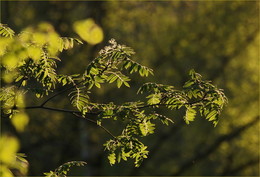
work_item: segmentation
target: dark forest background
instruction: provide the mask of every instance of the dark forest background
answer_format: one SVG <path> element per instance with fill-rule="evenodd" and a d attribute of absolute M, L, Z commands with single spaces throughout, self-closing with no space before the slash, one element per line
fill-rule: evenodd
<path fill-rule="evenodd" d="M 98 51 L 107 44 L 108 39 L 114 38 L 120 43 L 132 47 L 136 52 L 136 61 L 154 69 L 156 75 L 142 80 L 133 77 L 132 87 L 128 89 L 116 89 L 112 86 L 95 90 L 95 101 L 104 102 L 113 101 L 117 103 L 139 99 L 135 92 L 145 82 L 150 81 L 165 84 L 173 85 L 180 88 L 187 79 L 189 70 L 193 68 L 207 80 L 212 80 L 219 88 L 223 88 L 229 100 L 228 104 L 221 115 L 219 124 L 216 128 L 201 118 L 187 126 L 183 120 L 184 112 L 166 112 L 163 108 L 161 112 L 173 118 L 174 124 L 168 127 L 162 126 L 156 129 L 156 133 L 144 140 L 150 151 L 149 156 L 139 168 L 135 168 L 131 161 L 110 166 L 102 145 L 108 137 L 100 128 L 96 126 L 62 113 L 50 112 L 43 110 L 34 110 L 29 112 L 30 118 L 29 126 L 19 137 L 21 144 L 20 151 L 25 153 L 30 164 L 29 175 L 40 175 L 44 172 L 49 171 L 68 161 L 75 160 L 82 160 L 88 163 L 87 167 L 74 168 L 72 173 L 79 175 L 190 175 L 202 176 L 206 175 L 259 176 L 259 1 L 156 1 L 152 2 L 144 1 L 24 1 L 1 1 L 1 22 L 7 24 L 18 33 L 28 26 L 46 22 L 52 24 L 57 32 L 62 36 L 78 37 L 73 30 L 72 26 L 74 21 L 91 18 L 104 30 L 104 41 L 97 45 L 81 45 L 60 55 L 62 61 L 59 66 L 59 73 L 76 73 L 83 72 L 88 63 L 96 56 Z M 67 101 L 60 97 L 48 104 L 66 108 Z M 2 124 L 2 131 L 12 131 L 11 125 Z M 34 105 L 36 101 L 32 98 L 27 100 L 27 104 Z M 112 124 L 110 128 L 116 129 Z"/>

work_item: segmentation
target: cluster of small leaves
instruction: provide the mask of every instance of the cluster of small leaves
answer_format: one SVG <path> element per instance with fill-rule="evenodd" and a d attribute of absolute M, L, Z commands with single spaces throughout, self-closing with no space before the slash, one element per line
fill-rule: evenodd
<path fill-rule="evenodd" d="M 54 89 L 57 82 L 57 76 L 56 69 L 58 61 L 62 61 L 58 58 L 58 54 L 64 50 L 71 49 L 75 43 L 83 44 L 80 40 L 73 38 L 61 37 L 56 33 L 51 25 L 42 23 L 35 27 L 30 27 L 26 29 L 22 32 L 14 36 L 14 32 L 8 27 L 6 25 L 0 24 L 1 47 L 0 51 L 1 63 L 1 68 L 3 73 L 5 73 L 4 78 L 7 82 L 20 87 L 22 86 L 27 89 L 30 88 L 28 83 L 33 83 L 35 86 L 35 81 L 39 84 L 39 88 L 36 93 L 35 93 L 37 97 L 41 97 L 47 94 Z M 33 89 L 29 90 L 32 91 Z"/>
<path fill-rule="evenodd" d="M 216 126 L 218 122 L 218 118 L 223 108 L 227 101 L 227 99 L 224 94 L 223 90 L 219 89 L 212 84 L 208 81 L 203 81 L 201 75 L 197 73 L 192 69 L 189 74 L 191 79 L 185 83 L 182 90 L 175 90 L 173 86 L 164 85 L 160 84 L 152 83 L 146 83 L 139 89 L 139 93 L 143 93 L 146 92 L 151 93 L 146 97 L 148 98 L 147 103 L 148 104 L 156 107 L 160 106 L 164 106 L 170 109 L 179 109 L 185 106 L 186 110 L 186 113 L 184 117 L 185 122 L 189 125 L 189 122 L 194 120 L 198 111 L 199 111 L 200 115 L 204 117 L 208 120 L 213 122 L 214 126 Z"/>
<path fill-rule="evenodd" d="M 162 120 L 160 121 L 168 126 L 169 122 L 173 123 L 171 119 L 155 112 L 143 109 L 148 108 L 153 108 L 166 107 L 171 110 L 175 109 L 179 109 L 183 107 L 186 109 L 184 119 L 187 124 L 195 119 L 197 112 L 198 112 L 209 121 L 213 121 L 214 126 L 216 126 L 218 122 L 218 117 L 223 108 L 223 107 L 227 100 L 222 90 L 217 88 L 208 81 L 204 81 L 201 76 L 193 70 L 191 70 L 190 75 L 191 79 L 185 83 L 182 90 L 177 90 L 172 86 L 153 83 L 145 83 L 138 91 L 138 93 L 149 93 L 147 103 L 137 102 L 126 103 L 125 105 L 117 106 L 110 103 L 110 106 L 106 105 L 106 109 L 99 108 L 104 111 L 99 115 L 108 118 L 112 118 L 116 120 L 119 118 L 127 122 L 122 134 L 114 139 L 109 141 L 104 145 L 106 150 L 110 151 L 108 158 L 111 164 L 115 164 L 116 162 L 120 162 L 121 159 L 126 160 L 127 158 L 131 158 L 135 159 L 135 165 L 138 167 L 143 159 L 147 157 L 148 152 L 143 144 L 139 141 L 138 137 L 147 136 L 154 133 L 155 127 L 154 120 Z M 137 152 L 138 156 L 133 155 Z"/>
<path fill-rule="evenodd" d="M 0 95 L 1 105 L 3 106 L 1 106 L 4 111 L 5 114 L 9 114 L 11 111 L 11 107 L 12 109 L 15 103 L 15 87 L 4 87 L 0 89 Z"/>
<path fill-rule="evenodd" d="M 43 108 L 44 104 L 56 96 L 70 90 L 69 96 L 72 106 L 76 108 L 76 111 L 68 111 L 79 117 L 86 118 L 88 113 L 97 115 L 97 120 L 89 120 L 95 122 L 109 133 L 113 138 L 109 140 L 104 144 L 105 150 L 109 151 L 108 159 L 111 165 L 122 160 L 134 159 L 137 168 L 148 155 L 147 147 L 139 139 L 154 133 L 156 126 L 155 121 L 158 120 L 167 125 L 173 123 L 172 119 L 157 113 L 156 109 L 160 107 L 165 107 L 171 110 L 176 110 L 182 108 L 186 109 L 184 119 L 187 124 L 195 119 L 198 112 L 203 117 L 210 121 L 216 126 L 218 122 L 218 118 L 227 100 L 222 90 L 216 87 L 208 81 L 204 81 L 201 76 L 193 70 L 189 71 L 191 79 L 185 83 L 182 90 L 177 90 L 172 86 L 153 83 L 145 83 L 138 91 L 140 94 L 147 93 L 147 101 L 128 102 L 121 105 L 117 105 L 113 103 L 103 104 L 91 102 L 90 94 L 93 87 L 100 88 L 104 84 L 110 84 L 115 83 L 119 89 L 123 86 L 130 87 L 130 78 L 127 74 L 137 73 L 142 77 L 147 76 L 153 73 L 152 69 L 142 65 L 131 59 L 134 52 L 131 48 L 117 43 L 114 39 L 109 41 L 109 45 L 100 51 L 98 56 L 87 66 L 84 74 L 66 75 L 58 75 L 56 70 L 59 52 L 72 48 L 75 42 L 81 44 L 80 40 L 74 38 L 60 37 L 50 25 L 39 25 L 37 29 L 30 28 L 25 32 L 16 35 L 5 25 L 0 25 L 0 33 L 1 37 L 0 44 L 1 67 L 5 75 L 8 85 L 0 90 L 0 99 L 3 104 L 1 107 L 12 117 L 13 110 L 18 107 L 23 107 L 23 96 L 25 91 L 34 91 L 37 97 L 45 96 L 51 91 L 53 91 L 58 83 L 65 89 L 55 94 L 37 108 Z M 108 130 L 102 126 L 103 119 L 109 119 L 122 122 L 122 135 L 115 136 Z M 70 162 L 63 165 L 54 171 L 45 174 L 48 176 L 65 176 L 72 165 L 82 165 L 82 163 L 74 162 Z M 23 115 L 24 120 L 27 121 L 27 117 Z M 25 127 L 20 125 L 21 130 Z M 11 75 L 11 79 L 6 76 Z M 19 121 L 15 122 L 18 126 Z M 33 88 L 29 88 L 32 84 Z"/>
<path fill-rule="evenodd" d="M 51 171 L 43 174 L 47 177 L 67 177 L 68 173 L 69 172 L 71 167 L 76 166 L 85 166 L 87 163 L 83 161 L 72 161 L 65 163 L 53 171 Z"/>
<path fill-rule="evenodd" d="M 192 71 L 191 69 L 190 74 L 191 79 L 185 83 L 183 87 L 185 93 L 188 98 L 188 104 L 185 105 L 187 109 L 185 119 L 186 122 L 189 123 L 189 121 L 193 121 L 198 110 L 202 117 L 205 117 L 208 121 L 212 121 L 214 125 L 215 126 L 216 126 L 219 120 L 219 116 L 222 110 L 224 105 L 227 103 L 227 99 L 222 89 L 219 89 L 215 86 L 209 81 L 203 81 L 201 75 L 197 73 L 193 70 Z"/>
<path fill-rule="evenodd" d="M 73 48 L 76 41 L 77 44 L 82 44 L 84 43 L 80 40 L 76 38 L 66 37 L 61 37 L 60 39 L 61 43 L 60 41 L 60 47 L 59 49 L 61 53 L 63 50 L 67 50 Z"/>
<path fill-rule="evenodd" d="M 8 25 L 2 24 L 0 22 L 0 35 L 6 37 L 13 37 L 15 33 L 12 29 L 7 26 Z"/>
<path fill-rule="evenodd" d="M 135 166 L 138 167 L 140 166 L 144 158 L 147 158 L 148 153 L 147 148 L 147 146 L 146 146 L 136 138 L 132 136 L 129 136 L 127 132 L 124 130 L 121 136 L 119 136 L 114 140 L 110 140 L 105 143 L 107 144 L 104 144 L 106 150 L 110 151 L 109 152 L 108 158 L 111 165 L 115 164 L 116 162 L 119 163 L 122 159 L 125 161 L 127 161 L 129 157 L 130 158 L 135 159 Z"/>
<path fill-rule="evenodd" d="M 88 65 L 85 72 L 82 76 L 81 79 L 74 82 L 75 86 L 74 91 L 70 94 L 72 103 L 78 110 L 85 114 L 87 112 L 90 105 L 89 102 L 89 98 L 86 93 L 88 89 L 89 90 L 95 86 L 100 89 L 101 84 L 107 83 L 112 84 L 110 83 L 116 82 L 117 87 L 119 88 L 123 85 L 130 87 L 129 81 L 131 80 L 127 75 L 123 73 L 123 70 L 128 71 L 128 73 L 138 72 L 142 76 L 147 76 L 153 73 L 151 69 L 140 64 L 129 58 L 134 54 L 134 50 L 130 48 L 123 45 L 118 44 L 113 38 L 108 42 L 111 44 L 100 51 L 98 56 Z"/>
<path fill-rule="evenodd" d="M 128 70 L 131 75 L 134 72 L 138 72 L 142 76 L 147 76 L 153 73 L 151 69 L 140 64 L 129 58 L 134 54 L 134 50 L 130 48 L 123 45 L 118 44 L 114 39 L 109 40 L 110 45 L 107 46 L 99 52 L 99 56 L 94 60 L 91 63 L 87 68 L 84 76 L 85 80 L 84 84 L 88 84 L 90 88 L 94 85 L 99 88 L 101 83 L 107 82 L 112 83 L 116 81 L 118 89 L 123 85 L 130 87 L 129 83 L 130 79 L 129 77 L 122 73 L 122 69 Z"/>
<path fill-rule="evenodd" d="M 9 114 L 11 117 L 13 113 L 17 113 L 18 110 L 13 108 L 18 107 L 23 107 L 24 105 L 24 96 L 25 92 L 21 90 L 16 90 L 18 89 L 14 86 L 10 86 L 6 87 L 2 87 L 0 90 L 0 94 L 1 108 L 2 109 L 4 114 Z"/>
<path fill-rule="evenodd" d="M 140 166 L 141 162 L 147 157 L 148 153 L 147 148 L 139 139 L 140 137 L 144 137 L 154 133 L 155 127 L 154 120 L 160 120 L 164 124 L 168 125 L 170 123 L 174 123 L 171 119 L 159 114 L 154 111 L 148 111 L 143 109 L 147 106 L 142 102 L 127 102 L 121 105 L 116 105 L 112 102 L 107 104 L 95 104 L 95 110 L 98 114 L 98 125 L 101 125 L 103 119 L 111 119 L 123 122 L 122 130 L 122 134 L 116 137 L 114 135 L 113 139 L 109 140 L 104 144 L 105 150 L 109 151 L 108 159 L 111 165 L 121 161 L 121 159 L 126 160 L 129 158 L 134 159 L 136 167 Z M 94 111 L 94 109 L 91 110 Z"/>
<path fill-rule="evenodd" d="M 21 174 L 26 174 L 28 170 L 28 161 L 24 158 L 26 157 L 25 155 L 21 153 L 17 153 L 17 152 L 19 148 L 19 144 L 17 138 L 14 137 L 10 135 L 2 134 L 1 133 L 0 142 L 0 162 L 1 166 L 0 171 L 0 176 L 3 177 L 11 177 L 13 176 L 12 171 L 18 172 Z"/>
<path fill-rule="evenodd" d="M 34 92 L 37 98 L 47 95 L 51 91 L 55 89 L 55 85 L 59 82 L 65 83 L 63 76 L 59 76 L 56 72 L 57 65 L 57 61 L 61 61 L 58 57 L 59 53 L 65 50 L 73 48 L 74 43 L 82 44 L 82 42 L 75 38 L 61 37 L 56 33 L 51 25 L 46 23 L 42 23 L 34 27 L 27 28 L 19 34 L 15 34 L 13 30 L 6 25 L 0 23 L 0 61 L 1 76 L 5 84 L 0 90 L 1 112 L 11 118 L 11 122 L 19 132 L 24 131 L 25 126 L 29 123 L 29 119 L 24 109 L 25 107 L 25 96 L 26 92 Z M 28 163 L 25 159 L 23 154 L 16 153 L 16 162 L 2 167 L 8 171 L 10 170 L 7 168 L 14 168 L 19 170 L 26 174 L 27 167 L 24 166 L 24 162 Z M 69 162 L 55 171 L 56 176 L 65 175 L 71 166 L 76 165 L 84 165 L 80 162 Z M 9 149 L 6 158 L 14 158 L 8 156 L 10 151 Z M 73 75 L 67 78 L 74 78 L 74 75 Z M 10 172 L 8 176 L 12 176 Z"/>

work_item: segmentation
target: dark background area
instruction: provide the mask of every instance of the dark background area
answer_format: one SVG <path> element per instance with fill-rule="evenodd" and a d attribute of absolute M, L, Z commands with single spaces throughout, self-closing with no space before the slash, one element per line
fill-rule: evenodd
<path fill-rule="evenodd" d="M 94 91 L 93 98 L 99 102 L 106 102 L 113 101 L 119 104 L 128 101 L 135 101 L 140 99 L 140 95 L 136 95 L 137 89 L 145 82 L 155 82 L 172 85 L 179 89 L 187 79 L 189 70 L 193 68 L 206 79 L 210 80 L 220 88 L 223 88 L 229 100 L 228 104 L 221 115 L 219 125 L 215 128 L 205 120 L 198 117 L 196 121 L 187 126 L 183 120 L 184 113 L 180 111 L 172 111 L 160 110 L 166 115 L 172 118 L 175 123 L 167 127 L 159 125 L 154 134 L 144 139 L 145 143 L 149 146 L 149 156 L 139 168 L 135 168 L 132 161 L 121 163 L 113 166 L 109 165 L 103 145 L 109 137 L 104 131 L 95 125 L 65 114 L 40 110 L 28 111 L 30 122 L 25 132 L 18 135 L 21 142 L 21 147 L 20 151 L 26 154 L 30 163 L 29 175 L 38 175 L 51 170 L 68 161 L 75 160 L 82 160 L 88 163 L 87 167 L 76 168 L 70 173 L 77 175 L 161 175 L 232 176 L 259 176 L 259 1 L 253 1 L 164 1 L 156 1 L 152 2 L 140 1 L 43 1 L 1 1 L 1 21 L 8 25 L 18 33 L 22 31 L 25 27 L 45 22 L 52 24 L 57 32 L 62 36 L 78 37 L 72 27 L 74 21 L 91 18 L 103 29 L 105 38 L 102 43 L 94 46 L 90 45 L 82 45 L 60 55 L 62 62 L 58 65 L 59 73 L 73 74 L 83 72 L 87 65 L 107 43 L 109 39 L 114 38 L 120 43 L 131 47 L 136 51 L 135 60 L 154 69 L 155 76 L 139 79 L 136 74 L 132 76 L 131 88 L 117 89 L 115 85 L 103 87 Z M 60 97 L 47 104 L 62 108 L 66 108 L 70 106 L 67 99 Z M 14 129 L 8 123 L 2 122 L 3 131 L 14 133 Z M 27 105 L 37 105 L 39 101 L 28 96 Z M 107 122 L 106 126 L 116 132 L 119 125 Z"/>

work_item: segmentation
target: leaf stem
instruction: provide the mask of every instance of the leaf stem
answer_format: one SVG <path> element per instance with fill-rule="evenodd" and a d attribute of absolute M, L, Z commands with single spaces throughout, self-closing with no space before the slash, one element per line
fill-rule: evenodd
<path fill-rule="evenodd" d="M 71 89 L 72 89 L 83 82 L 83 81 L 80 82 L 76 84 L 73 84 L 73 86 L 67 88 L 59 92 L 58 92 L 44 101 L 41 105 L 42 106 L 43 106 L 52 99 L 61 94 Z"/>
<path fill-rule="evenodd" d="M 75 113 L 71 113 L 77 117 L 85 119 L 97 125 L 103 129 L 105 131 L 112 137 L 115 139 L 116 139 L 116 135 L 115 137 L 108 129 L 107 130 L 104 126 L 97 124 L 97 122 L 91 119 L 85 117 L 74 112 Z"/>
<path fill-rule="evenodd" d="M 70 113 L 76 116 L 77 117 L 85 119 L 97 125 L 107 132 L 107 133 L 115 139 L 116 139 L 116 136 L 115 136 L 107 129 L 103 126 L 102 125 L 98 125 L 96 121 L 92 120 L 81 115 L 78 115 L 82 113 L 81 112 L 72 110 L 63 109 L 48 107 L 40 105 L 41 106 L 30 106 L 22 108 L 24 109 L 44 109 L 53 111 L 62 112 Z M 89 112 L 85 114 L 92 115 L 97 115 L 101 113 L 102 112 L 92 113 L 93 112 Z M 17 109 L 19 108 L 14 108 Z"/>

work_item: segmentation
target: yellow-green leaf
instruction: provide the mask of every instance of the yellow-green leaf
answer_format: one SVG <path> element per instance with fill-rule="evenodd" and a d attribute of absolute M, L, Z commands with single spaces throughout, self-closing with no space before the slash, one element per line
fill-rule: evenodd
<path fill-rule="evenodd" d="M 89 19 L 84 20 L 76 21 L 73 25 L 73 27 L 75 31 L 81 38 L 87 42 L 92 45 L 98 44 L 98 43 L 102 42 L 102 41 L 104 37 L 102 28 L 97 25 L 94 21 L 95 20 Z"/>
<path fill-rule="evenodd" d="M 186 113 L 184 118 L 186 123 L 189 124 L 190 121 L 194 121 L 196 114 L 196 110 L 192 108 L 188 107 L 190 108 L 187 108 Z"/>
<path fill-rule="evenodd" d="M 26 113 L 20 112 L 16 114 L 11 118 L 11 121 L 14 126 L 17 130 L 18 131 L 20 132 L 24 131 L 24 130 L 26 126 L 29 122 L 29 118 Z"/>
<path fill-rule="evenodd" d="M 115 164 L 116 160 L 116 154 L 114 153 L 110 153 L 108 157 L 109 161 L 110 164 L 113 165 Z"/>
<path fill-rule="evenodd" d="M 15 163 L 16 157 L 16 152 L 17 152 L 19 148 L 19 144 L 17 139 L 16 138 L 4 135 L 0 139 L 0 162 L 11 165 L 11 164 Z"/>

